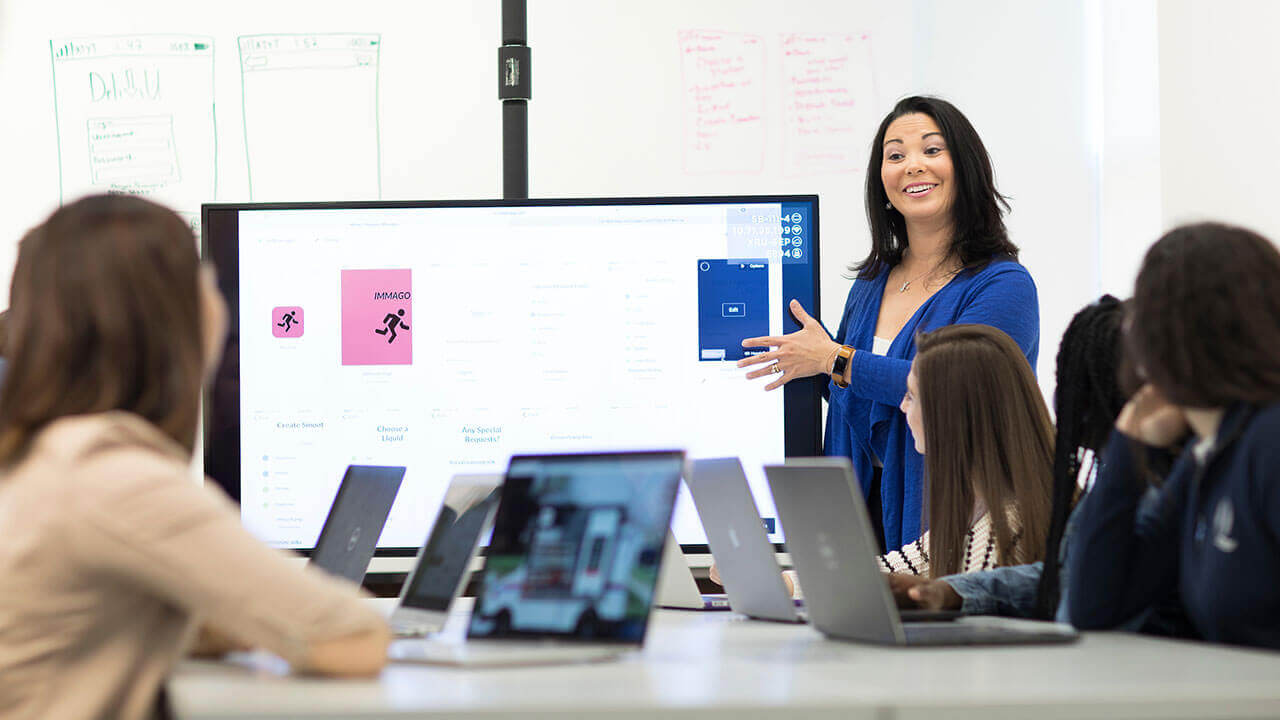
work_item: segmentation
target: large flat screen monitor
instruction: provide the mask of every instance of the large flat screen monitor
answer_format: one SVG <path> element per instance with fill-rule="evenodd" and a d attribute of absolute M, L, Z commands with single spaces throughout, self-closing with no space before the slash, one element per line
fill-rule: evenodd
<path fill-rule="evenodd" d="M 273 547 L 312 549 L 344 470 L 350 464 L 401 465 L 408 469 L 378 546 L 384 554 L 411 553 L 422 543 L 453 473 L 501 471 L 512 454 L 681 447 L 692 457 L 740 456 L 772 539 L 782 541 L 761 466 L 790 456 L 820 453 L 820 380 L 808 379 L 769 393 L 735 366 L 744 338 L 798 330 L 786 303 L 796 297 L 815 317 L 819 308 L 817 196 L 260 204 L 204 205 L 202 254 L 214 263 L 230 309 L 231 331 L 221 366 L 206 398 L 205 471 L 240 501 L 243 521 L 250 531 Z M 706 543 L 694 506 L 683 489 L 672 524 L 678 540 L 687 547 Z"/>

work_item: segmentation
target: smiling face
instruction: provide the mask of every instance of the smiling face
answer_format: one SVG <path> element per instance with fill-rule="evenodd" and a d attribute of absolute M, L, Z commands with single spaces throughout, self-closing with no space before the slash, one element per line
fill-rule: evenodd
<path fill-rule="evenodd" d="M 885 192 L 890 202 L 904 217 L 909 224 L 919 222 L 950 222 L 950 212 L 954 195 L 952 160 L 940 129 L 931 117 L 921 112 L 900 116 L 889 124 L 884 136 L 881 176 Z"/>
<path fill-rule="evenodd" d="M 926 453 L 922 413 L 919 397 L 919 385 L 914 364 L 907 378 L 907 390 L 900 404 L 900 408 L 905 415 L 914 440 L 916 451 L 922 455 Z"/>

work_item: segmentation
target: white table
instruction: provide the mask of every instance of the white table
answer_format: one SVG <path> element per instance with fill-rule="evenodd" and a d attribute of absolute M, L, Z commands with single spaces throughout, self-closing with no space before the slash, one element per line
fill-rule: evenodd
<path fill-rule="evenodd" d="M 503 669 L 458 669 L 392 665 L 372 681 L 340 681 L 289 676 L 281 662 L 257 656 L 236 663 L 184 662 L 169 688 L 180 718 L 490 718 L 519 714 L 533 718 L 645 718 L 673 716 L 786 720 L 801 718 L 945 719 L 960 718 L 1235 718 L 1280 717 L 1280 654 L 1112 633 L 1092 633 L 1073 646 L 933 649 L 883 648 L 826 640 L 810 627 L 750 621 L 733 614 L 657 611 L 643 653 L 622 661 L 589 665 Z"/>

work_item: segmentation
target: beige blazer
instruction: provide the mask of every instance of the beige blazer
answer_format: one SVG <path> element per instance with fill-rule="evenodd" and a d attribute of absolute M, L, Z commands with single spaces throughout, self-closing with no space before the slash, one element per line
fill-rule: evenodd
<path fill-rule="evenodd" d="M 187 452 L 140 417 L 122 411 L 60 419 L 39 434 L 25 460 L 0 478 L 0 719 L 83 718 L 146 719 L 154 710 L 158 689 L 189 644 L 199 623 L 207 623 L 241 642 L 265 648 L 291 661 L 300 660 L 309 643 L 370 629 L 384 623 L 382 616 L 362 602 L 358 588 L 304 567 L 283 552 L 266 548 L 241 527 L 237 508 L 210 482 L 203 487 L 190 482 Z"/>

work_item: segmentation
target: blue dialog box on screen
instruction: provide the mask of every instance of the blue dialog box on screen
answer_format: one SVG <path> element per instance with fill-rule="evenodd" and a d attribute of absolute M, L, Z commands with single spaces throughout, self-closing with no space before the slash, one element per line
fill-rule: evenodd
<path fill-rule="evenodd" d="M 768 335 L 768 266 L 765 260 L 717 259 L 699 259 L 698 269 L 699 361 L 734 361 L 765 349 L 752 349 L 745 351 L 741 344 L 744 339 Z"/>

